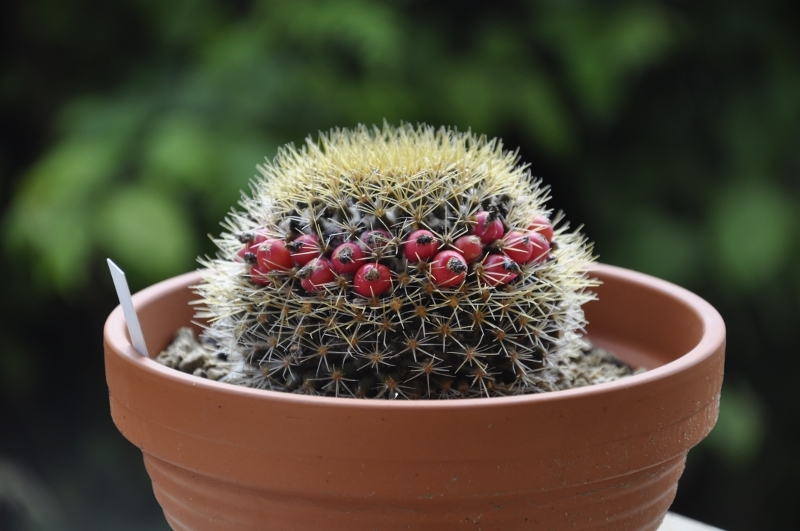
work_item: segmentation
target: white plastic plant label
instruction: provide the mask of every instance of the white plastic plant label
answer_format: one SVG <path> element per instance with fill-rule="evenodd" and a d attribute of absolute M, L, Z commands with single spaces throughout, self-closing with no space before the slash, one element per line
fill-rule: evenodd
<path fill-rule="evenodd" d="M 115 287 L 123 312 L 134 349 L 142 355 L 148 358 L 148 352 L 138 317 L 134 308 L 130 291 L 125 274 L 111 259 L 107 259 L 109 267 Z"/>

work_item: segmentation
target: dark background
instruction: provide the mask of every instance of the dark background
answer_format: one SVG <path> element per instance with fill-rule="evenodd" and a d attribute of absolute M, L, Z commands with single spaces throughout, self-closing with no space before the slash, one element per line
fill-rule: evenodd
<path fill-rule="evenodd" d="M 196 267 L 195 256 L 213 252 L 209 238 L 265 156 L 271 158 L 278 146 L 336 126 L 403 121 L 455 126 L 503 138 L 552 188 L 553 204 L 595 241 L 600 260 L 654 274 L 696 291 L 719 309 L 728 326 L 728 352 L 720 418 L 712 435 L 691 452 L 673 510 L 729 531 L 790 529 L 800 520 L 798 479 L 800 471 L 800 395 L 797 366 L 800 316 L 800 3 L 767 0 L 653 1 L 392 1 L 30 0 L 0 4 L 0 530 L 166 530 L 137 450 L 117 433 L 110 419 L 102 361 L 102 324 L 116 302 L 104 259 L 112 256 L 127 272 L 133 290 Z"/>

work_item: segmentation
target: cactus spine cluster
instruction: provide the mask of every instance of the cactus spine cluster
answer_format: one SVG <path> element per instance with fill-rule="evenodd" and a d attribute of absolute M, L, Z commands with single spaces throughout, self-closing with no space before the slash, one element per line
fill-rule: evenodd
<path fill-rule="evenodd" d="M 241 201 L 242 211 L 232 212 L 223 223 L 226 230 L 215 242 L 220 249 L 217 258 L 200 259 L 206 273 L 196 292 L 201 296 L 198 317 L 208 321 L 204 340 L 240 362 L 227 381 L 258 388 L 318 395 L 378 398 L 437 398 L 509 395 L 551 390 L 564 373 L 562 367 L 584 347 L 580 334 L 585 321 L 581 305 L 593 297 L 589 289 L 596 284 L 585 272 L 593 257 L 587 240 L 558 219 L 548 222 L 547 191 L 513 152 L 505 151 L 500 141 L 443 128 L 386 125 L 331 131 L 297 149 L 290 145 L 280 150 L 274 160 L 258 167 L 261 174 Z"/>

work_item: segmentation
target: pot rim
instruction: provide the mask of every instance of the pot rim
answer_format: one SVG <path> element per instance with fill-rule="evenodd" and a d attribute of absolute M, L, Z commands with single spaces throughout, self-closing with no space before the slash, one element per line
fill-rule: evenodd
<path fill-rule="evenodd" d="M 589 273 L 597 272 L 606 277 L 614 277 L 663 294 L 681 302 L 695 313 L 702 323 L 702 335 L 700 340 L 691 350 L 675 360 L 640 374 L 630 376 L 614 381 L 572 389 L 523 395 L 444 400 L 380 400 L 302 395 L 262 389 L 256 389 L 200 378 L 162 365 L 153 359 L 140 355 L 131 344 L 121 306 L 117 306 L 110 314 L 104 326 L 104 339 L 114 353 L 139 370 L 169 380 L 180 386 L 189 386 L 207 393 L 237 395 L 255 400 L 266 400 L 318 407 L 372 409 L 427 409 L 447 411 L 451 409 L 501 407 L 522 403 L 564 401 L 589 398 L 593 396 L 648 385 L 655 381 L 667 379 L 691 369 L 713 355 L 725 341 L 725 325 L 721 316 L 713 306 L 691 291 L 656 277 L 617 266 L 595 263 L 588 269 Z M 154 284 L 132 295 L 135 308 L 148 305 L 162 297 L 201 282 L 200 271 L 193 271 Z"/>

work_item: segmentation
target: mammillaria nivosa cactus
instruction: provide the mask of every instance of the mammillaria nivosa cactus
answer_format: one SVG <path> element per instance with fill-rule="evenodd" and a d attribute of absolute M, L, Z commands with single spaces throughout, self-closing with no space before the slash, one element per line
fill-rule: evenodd
<path fill-rule="evenodd" d="M 589 289 L 596 283 L 586 274 L 592 251 L 585 238 L 555 218 L 551 224 L 545 204 L 547 191 L 513 152 L 504 151 L 500 141 L 442 128 L 385 125 L 381 128 L 330 131 L 299 149 L 289 146 L 279 151 L 274 161 L 259 167 L 261 175 L 240 203 L 244 211 L 231 213 L 224 223 L 226 230 L 217 240 L 218 258 L 200 260 L 205 267 L 204 282 L 195 288 L 201 297 L 199 315 L 209 323 L 203 333 L 205 343 L 237 363 L 227 381 L 260 388 L 317 395 L 387 398 L 436 398 L 508 395 L 553 390 L 585 345 L 580 335 L 585 322 L 581 305 L 593 297 Z"/>

